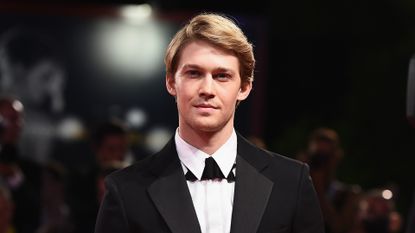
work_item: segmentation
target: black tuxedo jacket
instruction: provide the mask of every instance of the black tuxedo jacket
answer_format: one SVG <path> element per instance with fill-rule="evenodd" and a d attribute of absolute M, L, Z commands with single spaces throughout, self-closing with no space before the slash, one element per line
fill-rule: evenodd
<path fill-rule="evenodd" d="M 282 233 L 324 233 L 324 226 L 318 201 L 306 165 L 280 155 L 259 149 L 242 137 L 238 135 L 236 167 L 236 178 L 231 229 L 231 233 L 277 232 Z M 175 146 L 174 138 L 167 145 L 158 153 L 136 164 L 107 176 L 106 182 L 107 192 L 101 205 L 96 224 L 95 233 L 168 233 L 201 233 L 197 217 Z"/>

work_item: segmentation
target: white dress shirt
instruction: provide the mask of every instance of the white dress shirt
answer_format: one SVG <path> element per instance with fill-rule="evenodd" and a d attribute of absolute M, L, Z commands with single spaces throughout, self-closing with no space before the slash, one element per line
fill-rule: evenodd
<path fill-rule="evenodd" d="M 192 199 L 202 233 L 230 233 L 235 182 L 228 183 L 226 179 L 218 180 L 200 180 L 205 166 L 205 159 L 212 156 L 220 168 L 225 177 L 230 173 L 235 162 L 237 151 L 237 137 L 234 130 L 229 139 L 214 153 L 210 155 L 194 147 L 183 140 L 180 136 L 177 129 L 175 136 L 175 142 L 177 151 L 185 174 L 189 170 L 193 173 L 198 180 L 196 181 L 187 181 L 187 183 Z"/>

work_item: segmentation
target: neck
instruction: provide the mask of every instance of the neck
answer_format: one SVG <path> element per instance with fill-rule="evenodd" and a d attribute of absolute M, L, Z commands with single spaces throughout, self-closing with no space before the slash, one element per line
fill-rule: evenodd
<path fill-rule="evenodd" d="M 229 127 L 225 127 L 218 131 L 213 131 L 191 130 L 185 127 L 181 127 L 179 124 L 179 134 L 181 138 L 191 145 L 206 153 L 210 155 L 217 151 L 230 137 L 233 131 L 233 126 Z"/>

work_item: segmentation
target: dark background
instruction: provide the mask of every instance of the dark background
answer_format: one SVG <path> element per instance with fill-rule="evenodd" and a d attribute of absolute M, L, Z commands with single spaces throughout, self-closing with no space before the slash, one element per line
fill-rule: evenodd
<path fill-rule="evenodd" d="M 249 101 L 237 111 L 237 129 L 248 135 L 255 135 L 263 138 L 269 149 L 293 157 L 304 146 L 310 131 L 319 126 L 328 126 L 338 131 L 346 154 L 338 174 L 340 180 L 359 184 L 365 189 L 394 186 L 396 190 L 395 196 L 398 209 L 405 218 L 415 186 L 413 171 L 415 159 L 415 129 L 408 125 L 405 114 L 407 80 L 409 59 L 415 51 L 415 2 L 408 0 L 387 1 L 352 0 L 330 1 L 326 0 L 266 1 L 194 1 L 154 1 L 149 3 L 157 8 L 161 17 L 177 26 L 190 16 L 201 11 L 218 11 L 235 17 L 256 46 L 256 54 L 258 65 L 253 95 Z M 87 80 L 79 78 L 77 82 L 68 83 L 68 112 L 83 114 L 86 121 L 92 121 L 101 114 L 108 105 L 134 101 L 145 106 L 162 106 L 151 117 L 156 122 L 163 122 L 172 128 L 177 120 L 174 103 L 161 88 L 157 94 L 160 98 L 151 99 L 129 98 L 140 85 L 104 83 L 97 76 Z M 0 3 L 3 18 L 18 14 L 22 21 L 27 17 L 37 16 L 40 20 L 48 21 L 58 37 L 76 29 L 69 24 L 63 28 L 59 20 L 50 23 L 49 17 L 82 21 L 104 16 L 112 17 L 112 9 L 124 4 L 138 4 L 144 1 L 90 1 L 30 2 L 8 1 Z M 91 89 L 97 82 L 111 87 L 114 91 L 108 96 L 104 89 Z M 81 71 L 71 76 L 83 76 Z M 92 111 L 90 106 L 101 106 Z M 162 81 L 164 74 L 158 74 Z M 85 99 L 85 93 L 94 93 L 89 95 Z M 142 90 L 150 90 L 146 85 Z M 69 46 L 62 46 L 70 51 Z M 4 20 L 0 25 L 4 28 Z"/>

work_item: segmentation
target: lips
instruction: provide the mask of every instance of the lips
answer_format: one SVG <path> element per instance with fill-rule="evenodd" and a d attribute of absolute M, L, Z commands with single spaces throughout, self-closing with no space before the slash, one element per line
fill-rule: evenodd
<path fill-rule="evenodd" d="M 194 105 L 196 108 L 207 108 L 215 109 L 219 108 L 211 104 L 207 103 L 202 103 Z"/>

